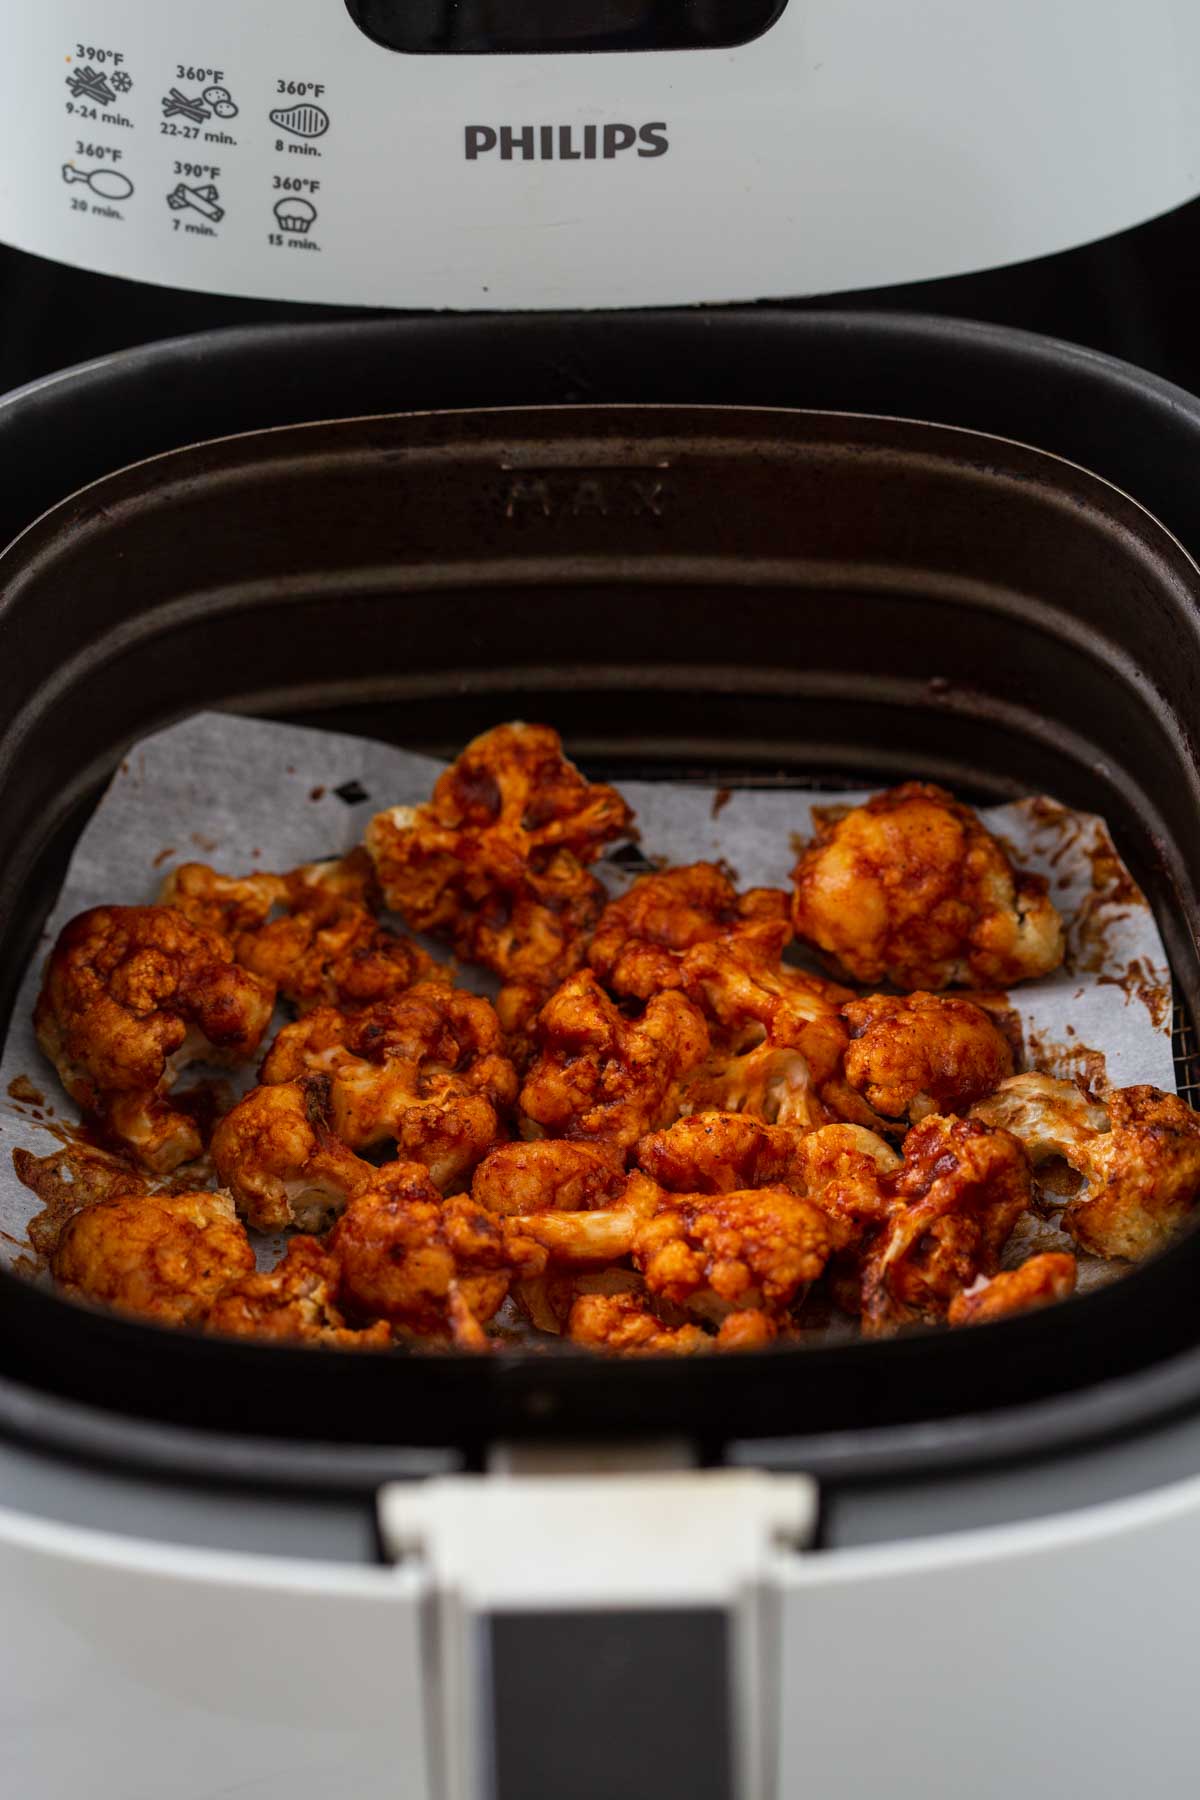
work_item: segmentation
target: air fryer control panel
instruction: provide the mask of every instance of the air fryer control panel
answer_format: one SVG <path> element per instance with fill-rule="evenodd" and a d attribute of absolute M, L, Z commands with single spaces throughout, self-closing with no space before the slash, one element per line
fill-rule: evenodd
<path fill-rule="evenodd" d="M 0 240 L 65 263 L 172 287 L 296 301 L 429 308 L 508 308 L 690 303 L 829 292 L 941 276 L 1044 254 L 1128 227 L 1200 192 L 1200 9 L 1184 0 L 1096 6 L 1092 0 L 905 0 L 388 0 L 156 0 L 40 0 L 7 18 L 0 67 Z"/>

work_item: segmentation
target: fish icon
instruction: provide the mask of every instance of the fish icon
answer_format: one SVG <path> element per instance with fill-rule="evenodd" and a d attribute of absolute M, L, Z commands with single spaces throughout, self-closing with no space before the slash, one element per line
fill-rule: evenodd
<path fill-rule="evenodd" d="M 281 129 L 299 137 L 309 139 L 323 136 L 330 127 L 330 118 L 323 108 L 310 104 L 300 104 L 287 109 L 274 110 L 269 115 L 270 121 Z"/>
<path fill-rule="evenodd" d="M 62 178 L 67 184 L 82 183 L 98 196 L 111 201 L 128 199 L 134 192 L 134 183 L 127 175 L 110 167 L 99 167 L 90 171 L 77 168 L 73 163 L 65 163 L 62 168 Z"/>

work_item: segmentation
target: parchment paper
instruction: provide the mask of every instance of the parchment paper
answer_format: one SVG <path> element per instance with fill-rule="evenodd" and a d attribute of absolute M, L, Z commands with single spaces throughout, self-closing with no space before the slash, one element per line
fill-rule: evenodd
<path fill-rule="evenodd" d="M 45 952 L 65 921 L 91 905 L 150 903 L 170 867 L 193 859 L 231 874 L 275 870 L 344 853 L 360 842 L 369 817 L 386 806 L 425 800 L 442 765 L 428 758 L 358 737 L 218 714 L 200 714 L 143 741 L 128 755 L 82 835 L 35 962 L 25 976 L 0 1063 L 0 1256 L 12 1264 L 26 1248 L 25 1232 L 40 1203 L 13 1173 L 11 1152 L 20 1146 L 41 1157 L 52 1153 L 77 1117 L 36 1045 L 30 1020 Z M 1005 840 L 1019 864 L 1046 875 L 1069 928 L 1069 962 L 1054 977 L 1012 990 L 1031 1064 L 1063 1076 L 1083 1073 L 1095 1088 L 1146 1082 L 1174 1091 L 1170 974 L 1152 912 L 1117 858 L 1103 821 L 1040 799 L 984 810 L 985 824 Z M 637 812 L 642 856 L 654 862 L 724 858 L 742 885 L 787 885 L 799 842 L 812 834 L 812 809 L 855 803 L 863 794 L 813 794 L 792 790 L 721 790 L 666 783 L 626 782 L 621 788 Z M 602 861 L 601 878 L 616 893 L 638 873 L 637 857 Z M 1053 1228 L 1036 1228 L 1037 1248 L 1058 1238 Z M 262 1261 L 274 1261 L 275 1246 L 264 1244 Z"/>

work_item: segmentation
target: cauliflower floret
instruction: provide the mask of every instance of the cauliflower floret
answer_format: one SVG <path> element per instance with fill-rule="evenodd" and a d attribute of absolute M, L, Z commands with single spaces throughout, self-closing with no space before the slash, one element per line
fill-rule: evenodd
<path fill-rule="evenodd" d="M 1067 1157 L 1085 1178 L 1084 1191 L 1066 1206 L 1062 1224 L 1082 1248 L 1102 1257 L 1140 1261 L 1162 1247 L 1193 1212 L 1200 1193 L 1200 1119 L 1178 1096 L 1144 1085 L 1114 1091 L 1106 1098 L 1110 1128 Z"/>
<path fill-rule="evenodd" d="M 1035 1166 L 1060 1157 L 1082 1179 L 1083 1187 L 1066 1205 L 1061 1223 L 1083 1248 L 1103 1257 L 1139 1261 L 1163 1246 L 1192 1212 L 1200 1195 L 1200 1118 L 1179 1097 L 1145 1085 L 1111 1091 L 1103 1104 L 1073 1083 L 1039 1075 L 1025 1075 L 1005 1082 L 993 1097 L 974 1108 L 972 1116 L 1006 1128 L 1023 1143 Z M 1055 1197 L 1043 1189 L 1044 1203 Z"/>
<path fill-rule="evenodd" d="M 684 985 L 684 953 L 700 944 L 749 936 L 776 959 L 792 936 L 787 895 L 781 890 L 759 887 L 740 896 L 725 871 L 714 863 L 700 862 L 639 878 L 625 894 L 605 907 L 589 947 L 589 963 L 605 985 L 614 993 L 648 999 L 656 993 Z"/>
<path fill-rule="evenodd" d="M 994 1093 L 971 1108 L 971 1116 L 989 1125 L 1008 1131 L 1021 1142 L 1035 1168 L 1053 1158 L 1069 1159 L 1109 1126 L 1108 1114 L 1098 1101 L 1075 1083 L 1034 1071 L 1006 1079 Z"/>
<path fill-rule="evenodd" d="M 863 1335 L 882 1335 L 910 1324 L 941 1321 L 954 1297 L 980 1277 L 996 1274 L 1003 1248 L 1032 1196 L 1028 1158 L 1014 1137 L 974 1120 L 930 1116 L 912 1128 L 904 1139 L 904 1164 L 891 1183 L 895 1206 L 868 1249 L 861 1279 Z"/>
<path fill-rule="evenodd" d="M 625 1151 L 647 1132 L 678 1115 L 683 1078 L 700 1064 L 709 1051 L 709 1035 L 700 1010 L 675 991 L 653 997 L 637 1019 L 626 1017 L 603 992 L 594 974 L 588 969 L 565 980 L 543 1008 L 536 1025 L 539 1055 L 521 1089 L 520 1102 L 525 1118 L 549 1136 L 605 1143 Z"/>
<path fill-rule="evenodd" d="M 915 1123 L 931 1113 L 954 1114 L 964 1112 L 1012 1075 L 1013 1061 L 1010 1046 L 985 1011 L 966 999 L 918 992 L 903 997 L 877 995 L 847 1003 L 841 1010 L 852 1037 L 842 1061 L 846 1083 L 852 1092 L 862 1097 L 875 1115 L 893 1123 L 904 1120 Z"/>
<path fill-rule="evenodd" d="M 206 1329 L 228 1335 L 278 1339 L 333 1348 L 366 1349 L 388 1348 L 392 1341 L 391 1328 L 383 1320 L 364 1330 L 350 1329 L 334 1298 L 339 1280 L 338 1263 L 315 1237 L 300 1236 L 290 1239 L 284 1259 L 271 1271 L 249 1273 L 223 1289 L 207 1314 Z"/>
<path fill-rule="evenodd" d="M 339 861 L 306 865 L 284 876 L 261 874 L 243 878 L 226 877 L 201 864 L 184 864 L 167 878 L 160 898 L 198 923 L 214 925 L 229 935 L 238 963 L 276 984 L 280 995 L 302 1012 L 321 1004 L 352 1008 L 396 996 L 419 982 L 450 978 L 415 942 L 384 927 L 372 916 L 377 895 L 370 859 L 360 850 Z"/>
<path fill-rule="evenodd" d="M 651 1299 L 669 1302 L 715 1324 L 732 1311 L 764 1311 L 774 1316 L 786 1311 L 802 1288 L 818 1278 L 832 1254 L 847 1242 L 850 1234 L 840 1220 L 810 1200 L 779 1186 L 705 1194 L 669 1194 L 639 1171 L 634 1173 L 612 1208 L 583 1212 L 547 1211 L 512 1219 L 513 1227 L 545 1248 L 553 1264 L 576 1268 L 603 1266 L 630 1255 Z"/>
<path fill-rule="evenodd" d="M 709 1019 L 715 1046 L 711 1059 L 686 1083 L 685 1100 L 695 1110 L 743 1111 L 772 1122 L 815 1127 L 830 1117 L 822 1098 L 823 1089 L 838 1076 L 848 1036 L 838 1008 L 851 997 L 848 991 L 780 962 L 778 948 L 750 935 L 724 942 L 702 942 L 685 953 L 681 966 L 683 988 Z"/>
<path fill-rule="evenodd" d="M 505 1053 L 499 1020 L 486 999 L 457 990 L 423 982 L 395 999 L 350 1014 L 320 1007 L 281 1031 L 262 1066 L 264 1085 L 295 1081 L 309 1074 L 327 1075 L 331 1083 L 332 1126 L 338 1137 L 355 1151 L 394 1140 L 402 1157 L 424 1163 L 439 1189 L 453 1189 L 504 1135 L 501 1114 L 517 1098 L 517 1074 Z"/>
<path fill-rule="evenodd" d="M 633 1293 L 611 1295 L 582 1295 L 571 1308 L 566 1334 L 576 1345 L 615 1355 L 646 1355 L 661 1354 L 679 1356 L 703 1353 L 714 1348 L 714 1340 L 694 1322 L 672 1327 L 659 1320 L 643 1298 Z"/>
<path fill-rule="evenodd" d="M 166 907 L 98 907 L 76 917 L 64 928 L 49 959 L 34 1017 L 38 1039 L 72 1099 L 116 1142 L 132 1151 L 149 1170 L 163 1176 L 201 1153 L 204 1145 L 194 1119 L 170 1104 L 169 1091 L 186 1065 L 197 1060 L 234 1064 L 250 1059 L 259 1047 L 273 1013 L 274 987 L 236 965 L 227 939 Z"/>
<path fill-rule="evenodd" d="M 644 1138 L 636 1148 L 639 1167 L 668 1192 L 709 1194 L 782 1185 L 818 1204 L 851 1228 L 885 1216 L 890 1204 L 882 1181 L 900 1167 L 900 1159 L 885 1141 L 862 1127 L 834 1124 L 810 1132 L 766 1123 L 738 1114 L 712 1113 L 685 1118 L 666 1130 Z"/>
<path fill-rule="evenodd" d="M 339 1301 L 360 1317 L 386 1320 L 418 1336 L 453 1341 L 463 1348 L 486 1348 L 482 1327 L 502 1305 L 513 1278 L 538 1276 L 545 1265 L 545 1252 L 521 1232 L 516 1222 L 499 1218 L 464 1196 L 443 1200 L 419 1163 L 396 1163 L 379 1170 L 375 1182 L 354 1194 L 330 1236 L 329 1249 L 339 1265 Z"/>
<path fill-rule="evenodd" d="M 625 1185 L 622 1158 L 606 1146 L 550 1139 L 506 1143 L 491 1151 L 475 1171 L 471 1193 L 476 1202 L 496 1214 L 523 1214 L 553 1209 L 575 1211 L 609 1204 Z"/>
<path fill-rule="evenodd" d="M 798 937 L 815 944 L 839 968 L 864 985 L 887 980 L 899 988 L 936 990 L 955 985 L 1003 987 L 1050 972 L 1063 961 L 1065 935 L 1043 879 L 1013 868 L 1000 843 L 985 830 L 975 813 L 939 787 L 913 782 L 877 795 L 834 822 L 824 824 L 795 867 L 793 921 Z"/>
<path fill-rule="evenodd" d="M 354 1189 L 376 1174 L 373 1165 L 357 1156 L 336 1136 L 331 1126 L 332 1084 L 328 1076 L 307 1076 L 298 1081 L 255 1088 L 228 1113 L 215 1129 L 211 1149 L 218 1180 L 231 1191 L 239 1210 L 253 1228 L 269 1232 L 295 1225 L 307 1231 L 321 1229 Z"/>
<path fill-rule="evenodd" d="M 171 1324 L 200 1323 L 223 1287 L 255 1270 L 254 1252 L 228 1195 L 220 1192 L 125 1195 L 93 1204 L 71 1218 L 63 1228 L 49 1264 L 57 1284 L 72 1295 Z"/>
<path fill-rule="evenodd" d="M 1059 1252 L 1046 1252 L 1029 1259 L 1016 1269 L 1000 1273 L 989 1279 L 981 1277 L 969 1288 L 956 1295 L 949 1307 L 947 1319 L 951 1327 L 984 1323 L 1042 1307 L 1067 1298 L 1075 1291 L 1078 1267 L 1073 1256 Z"/>
<path fill-rule="evenodd" d="M 583 960 L 586 936 L 604 906 L 604 890 L 588 869 L 607 842 L 629 834 L 632 814 L 613 787 L 589 783 L 564 756 L 559 735 L 547 727 L 517 723 L 498 727 L 475 740 L 437 781 L 430 802 L 420 807 L 397 807 L 376 816 L 365 837 L 389 906 L 414 928 L 447 936 L 460 956 L 544 996 Z"/>

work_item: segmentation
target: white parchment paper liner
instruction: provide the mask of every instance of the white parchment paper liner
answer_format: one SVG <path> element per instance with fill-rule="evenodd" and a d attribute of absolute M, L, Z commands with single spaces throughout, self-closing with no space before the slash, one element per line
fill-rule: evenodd
<path fill-rule="evenodd" d="M 37 959 L 24 978 L 0 1064 L 0 1253 L 10 1264 L 21 1255 L 28 1223 L 41 1204 L 13 1173 L 11 1152 L 21 1146 L 42 1157 L 57 1149 L 56 1132 L 78 1119 L 36 1045 L 30 1020 L 46 949 L 66 920 L 93 904 L 142 904 L 154 900 L 165 873 L 178 863 L 199 859 L 231 874 L 275 870 L 343 853 L 359 843 L 370 815 L 388 805 L 424 801 L 443 765 L 386 744 L 331 732 L 218 714 L 199 714 L 143 741 L 127 756 L 79 841 Z M 1051 978 L 1011 990 L 1033 1064 L 1057 1074 L 1082 1074 L 1099 1087 L 1150 1083 L 1174 1092 L 1170 977 L 1165 952 L 1149 907 L 1118 860 L 1102 820 L 1031 799 L 982 812 L 985 823 L 1005 840 L 1020 865 L 1044 874 L 1069 926 L 1069 964 Z M 729 791 L 667 783 L 621 783 L 636 812 L 645 856 L 674 862 L 724 858 L 742 885 L 788 886 L 798 842 L 812 835 L 812 808 L 854 803 L 862 794 L 809 794 L 791 789 Z M 1053 1227 L 1031 1226 L 1013 1249 L 1016 1260 L 1059 1239 Z M 599 871 L 615 892 L 632 877 L 608 860 Z M 262 1261 L 274 1261 L 275 1246 L 264 1245 Z"/>

